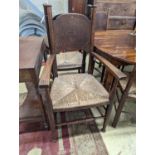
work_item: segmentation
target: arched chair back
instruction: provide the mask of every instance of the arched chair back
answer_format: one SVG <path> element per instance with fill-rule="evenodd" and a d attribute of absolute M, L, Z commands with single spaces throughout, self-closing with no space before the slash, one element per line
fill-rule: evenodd
<path fill-rule="evenodd" d="M 84 50 L 88 52 L 93 45 L 92 46 L 93 28 L 93 19 L 86 16 L 82 14 L 74 13 L 61 14 L 55 18 L 52 18 L 52 10 L 50 5 L 44 5 L 44 9 L 45 15 L 48 38 L 50 48 L 52 52 L 53 53 L 57 54 L 61 52 L 73 51 L 78 50 Z"/>

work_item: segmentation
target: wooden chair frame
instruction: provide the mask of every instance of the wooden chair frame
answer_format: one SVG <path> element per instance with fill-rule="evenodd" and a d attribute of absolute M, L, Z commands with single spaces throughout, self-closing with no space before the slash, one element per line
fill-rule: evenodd
<path fill-rule="evenodd" d="M 82 61 L 81 66 L 77 67 L 72 67 L 62 68 L 58 68 L 57 67 L 58 71 L 63 71 L 74 70 L 78 70 L 78 73 L 85 73 L 85 69 L 86 63 L 85 64 L 86 60 L 86 55 L 87 55 L 86 51 L 82 50 L 79 50 L 79 51 L 82 55 Z M 51 54 L 52 50 L 51 52 L 50 44 L 49 47 L 46 45 L 46 49 L 44 51 L 44 57 L 45 63 L 47 59 L 47 55 L 50 54 Z M 53 17 L 53 19 L 56 19 L 58 16 L 62 15 L 60 14 Z M 45 18 L 47 18 L 48 14 L 45 10 Z M 49 29 L 47 26 L 47 34 L 49 34 Z M 49 35 L 48 38 L 48 42 L 50 42 L 49 39 Z"/>
<path fill-rule="evenodd" d="M 85 73 L 86 59 L 87 54 L 86 51 L 80 51 L 82 50 L 78 51 L 82 54 L 82 61 L 81 66 L 77 67 L 72 67 L 62 68 L 58 68 L 58 71 L 65 71 L 74 70 L 78 70 L 78 73 Z M 44 51 L 44 60 L 46 63 L 47 59 L 47 55 L 50 54 L 51 54 L 50 49 L 46 44 L 46 47 Z"/>
<path fill-rule="evenodd" d="M 56 59 L 56 55 L 60 46 L 56 46 L 55 42 L 56 40 L 54 39 L 56 32 L 54 32 L 53 22 L 51 14 L 52 14 L 51 7 L 50 5 L 44 5 L 45 16 L 46 14 L 47 16 L 46 21 L 47 29 L 49 30 L 48 33 L 49 43 L 52 53 L 47 60 L 41 76 L 39 84 L 40 90 L 48 119 L 50 128 L 53 133 L 53 139 L 57 138 L 55 137 L 55 133 L 56 127 L 73 124 L 91 122 L 89 121 L 94 121 L 95 118 L 90 115 L 90 108 L 95 106 L 96 107 L 105 105 L 105 115 L 102 115 L 102 117 L 106 117 L 105 118 L 102 131 L 103 130 L 104 132 L 108 123 L 112 108 L 114 102 L 117 85 L 119 80 L 126 77 L 127 76 L 114 66 L 108 61 L 102 57 L 97 54 L 93 52 L 94 32 L 94 23 L 95 7 L 93 6 L 90 7 L 91 11 L 90 17 L 89 18 L 83 15 L 77 14 L 68 14 L 68 16 L 74 16 L 79 17 L 80 15 L 80 20 L 88 21 L 90 26 L 90 30 L 88 39 L 87 36 L 83 36 L 83 37 L 87 39 L 83 42 L 76 45 L 82 47 L 78 50 L 83 49 L 85 49 L 85 46 L 83 46 L 86 40 L 88 40 L 89 40 L 89 44 L 88 44 L 87 48 L 86 48 L 90 55 L 89 58 L 89 63 L 88 72 L 89 74 L 93 74 L 95 59 L 98 59 L 103 64 L 106 66 L 107 71 L 109 71 L 114 78 L 114 81 L 110 90 L 109 91 L 109 103 L 104 103 L 96 105 L 87 105 L 83 107 L 68 108 L 57 110 L 53 109 L 52 100 L 50 96 L 50 79 L 51 69 L 54 76 L 54 78 L 58 76 L 57 71 Z M 85 119 L 73 121 L 62 123 L 57 124 L 55 120 L 55 118 L 54 113 L 59 112 L 63 112 L 75 111 L 79 110 L 88 110 L 86 111 L 85 112 L 90 116 Z M 65 47 L 72 50 L 71 47 L 73 47 L 71 43 L 68 44 L 72 46 Z M 88 27 L 85 28 L 88 29 Z M 74 41 L 73 44 L 74 46 Z"/>
<path fill-rule="evenodd" d="M 114 119 L 112 125 L 114 127 L 116 127 L 119 121 L 120 116 L 122 112 L 129 113 L 131 112 L 123 111 L 123 106 L 124 108 L 125 103 L 129 97 L 131 100 L 131 97 L 128 96 L 129 91 L 132 85 L 132 84 L 136 77 L 135 78 L 136 74 L 136 65 L 134 65 L 133 71 L 130 73 L 129 78 L 129 79 L 125 88 L 124 90 L 119 82 L 118 85 L 118 89 L 120 90 L 122 95 L 121 96 L 120 98 L 119 95 L 116 90 L 116 94 L 118 103 L 118 107 L 117 108 L 115 104 L 114 103 L 115 107 L 114 105 L 116 112 L 116 113 L 114 117 Z M 132 98 L 133 99 L 135 100 L 135 98 Z"/>

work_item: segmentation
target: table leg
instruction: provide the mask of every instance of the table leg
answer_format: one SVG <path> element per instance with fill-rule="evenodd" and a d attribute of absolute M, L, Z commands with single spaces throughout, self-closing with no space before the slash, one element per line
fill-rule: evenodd
<path fill-rule="evenodd" d="M 32 80 L 33 78 L 33 83 L 36 94 L 41 102 L 41 107 L 42 115 L 45 129 L 46 128 L 50 127 L 49 126 L 49 123 L 48 122 L 46 113 L 42 98 L 41 93 L 40 95 L 38 85 L 39 81 L 40 80 L 36 77 L 38 76 L 33 76 Z"/>

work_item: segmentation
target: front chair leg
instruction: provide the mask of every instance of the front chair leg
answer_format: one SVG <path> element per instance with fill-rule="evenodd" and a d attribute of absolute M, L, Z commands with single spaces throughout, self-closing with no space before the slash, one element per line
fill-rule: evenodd
<path fill-rule="evenodd" d="M 52 133 L 52 141 L 55 142 L 57 141 L 57 139 L 56 126 L 55 121 L 54 114 L 52 106 L 50 106 L 50 105 L 52 103 L 50 103 L 48 108 L 47 110 L 49 122 L 50 129 Z M 49 101 L 51 102 L 51 100 Z"/>
<path fill-rule="evenodd" d="M 55 142 L 56 142 L 58 138 L 57 135 L 56 131 L 55 122 L 49 122 L 51 123 L 50 126 L 52 134 L 52 141 Z M 54 125 L 51 124 L 55 123 L 54 124 Z"/>
<path fill-rule="evenodd" d="M 55 142 L 56 142 L 57 139 L 56 128 L 54 116 L 54 113 L 52 113 L 48 116 L 49 118 L 49 122 L 50 128 L 52 135 L 52 141 Z"/>
<path fill-rule="evenodd" d="M 106 111 L 105 118 L 103 126 L 103 131 L 105 132 L 107 124 L 108 124 L 112 110 L 113 105 L 115 101 L 115 96 L 118 83 L 118 81 L 116 78 L 113 83 L 113 87 L 110 92 L 110 96 L 109 100 L 110 98 L 109 105 L 107 105 Z"/>
<path fill-rule="evenodd" d="M 42 97 L 45 108 L 46 113 L 47 115 L 46 114 L 49 124 L 50 130 L 52 134 L 52 141 L 56 141 L 57 140 L 56 127 L 55 121 L 53 108 L 52 105 L 52 101 L 50 97 L 49 90 L 45 88 L 46 89 L 42 89 L 40 90 Z"/>
<path fill-rule="evenodd" d="M 102 131 L 105 132 L 106 130 L 107 125 L 109 122 L 110 117 L 112 109 L 112 105 L 114 104 L 110 103 L 111 104 L 107 105 L 106 111 L 105 118 L 103 125 Z"/>

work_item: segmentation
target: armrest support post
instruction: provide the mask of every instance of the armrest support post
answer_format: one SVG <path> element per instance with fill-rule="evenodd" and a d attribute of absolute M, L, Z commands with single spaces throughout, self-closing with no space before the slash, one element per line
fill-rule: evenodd
<path fill-rule="evenodd" d="M 103 57 L 99 55 L 96 53 L 92 52 L 92 55 L 97 59 L 103 64 L 104 64 L 108 71 L 118 80 L 123 79 L 121 78 L 125 78 L 128 76 L 122 72 L 110 62 Z"/>
<path fill-rule="evenodd" d="M 45 87 L 49 87 L 50 81 L 50 76 L 53 64 L 55 59 L 55 55 L 53 54 L 51 55 L 50 55 L 46 62 L 42 73 L 40 78 L 39 85 L 40 88 Z"/>

